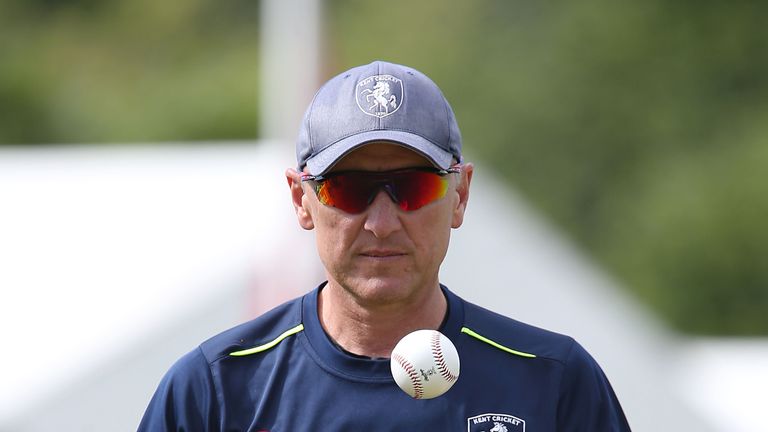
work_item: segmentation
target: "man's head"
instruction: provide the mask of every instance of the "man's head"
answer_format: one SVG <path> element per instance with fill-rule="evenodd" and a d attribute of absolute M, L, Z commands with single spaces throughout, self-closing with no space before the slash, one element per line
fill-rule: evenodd
<path fill-rule="evenodd" d="M 349 152 L 367 143 L 378 141 L 392 142 L 405 146 L 427 158 L 435 166 L 446 169 L 456 162 L 461 162 L 461 136 L 452 109 L 438 87 L 425 75 L 411 68 L 386 62 L 377 61 L 370 64 L 351 69 L 331 79 L 318 91 L 306 112 L 301 127 L 296 147 L 298 168 L 315 175 L 323 174 Z"/>
<path fill-rule="evenodd" d="M 300 226 L 315 230 L 319 255 L 324 264 L 330 284 L 342 287 L 360 302 L 387 303 L 412 302 L 438 286 L 438 270 L 447 250 L 451 230 L 462 224 L 473 168 L 471 164 L 461 164 L 461 138 L 452 110 L 436 85 L 424 75 L 412 69 L 388 63 L 376 62 L 343 73 L 332 79 L 319 90 L 305 116 L 297 144 L 298 171 L 291 169 L 286 172 Z"/>

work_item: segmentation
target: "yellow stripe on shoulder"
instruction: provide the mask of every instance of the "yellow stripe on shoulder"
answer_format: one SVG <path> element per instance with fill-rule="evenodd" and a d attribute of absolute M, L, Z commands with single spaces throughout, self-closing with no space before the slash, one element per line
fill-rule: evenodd
<path fill-rule="evenodd" d="M 536 355 L 515 350 L 502 345 L 481 335 L 466 327 L 462 327 L 461 332 L 466 334 L 490 345 L 501 350 L 511 354 L 523 357 L 530 358 L 536 358 Z"/>
<path fill-rule="evenodd" d="M 231 356 L 245 356 L 262 352 L 266 351 L 272 348 L 288 337 L 304 330 L 303 324 L 300 324 L 286 331 L 270 342 L 262 345 L 247 349 L 239 351 L 234 352 L 229 354 Z"/>

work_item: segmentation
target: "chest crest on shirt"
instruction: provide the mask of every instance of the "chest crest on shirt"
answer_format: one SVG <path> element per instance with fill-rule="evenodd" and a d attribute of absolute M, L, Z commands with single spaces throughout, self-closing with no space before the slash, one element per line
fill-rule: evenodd
<path fill-rule="evenodd" d="M 525 432 L 525 421 L 517 417 L 508 414 L 492 413 L 487 413 L 472 417 L 467 419 L 467 432 Z"/>

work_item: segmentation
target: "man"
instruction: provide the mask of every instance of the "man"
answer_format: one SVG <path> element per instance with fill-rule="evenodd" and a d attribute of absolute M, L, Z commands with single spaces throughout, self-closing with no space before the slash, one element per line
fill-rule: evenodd
<path fill-rule="evenodd" d="M 177 362 L 163 378 L 138 430 L 285 431 L 625 431 L 630 429 L 612 388 L 596 362 L 571 338 L 535 328 L 465 302 L 438 281 L 438 272 L 448 247 L 451 230 L 462 225 L 474 167 L 462 159 L 460 134 L 452 109 L 434 82 L 414 69 L 385 62 L 375 62 L 340 74 L 321 87 L 305 114 L 297 144 L 298 170 L 288 169 L 286 175 L 299 225 L 314 232 L 327 281 L 306 295 L 281 306 L 252 321 L 211 338 Z M 455 385 L 443 395 L 429 400 L 415 400 L 399 389 L 390 374 L 389 355 L 400 338 L 417 329 L 437 329 L 455 343 L 461 362 L 461 373 Z"/>

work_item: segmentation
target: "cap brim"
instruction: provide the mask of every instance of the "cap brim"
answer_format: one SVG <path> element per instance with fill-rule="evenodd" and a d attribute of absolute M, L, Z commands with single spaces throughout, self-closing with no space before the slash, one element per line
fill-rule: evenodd
<path fill-rule="evenodd" d="M 320 175 L 325 173 L 347 154 L 360 147 L 369 143 L 379 141 L 391 142 L 412 149 L 429 160 L 437 167 L 447 169 L 452 165 L 454 158 L 453 154 L 442 149 L 430 141 L 418 135 L 403 131 L 383 130 L 373 130 L 349 136 L 329 146 L 307 161 L 307 167 L 309 172 L 314 175 Z"/>

